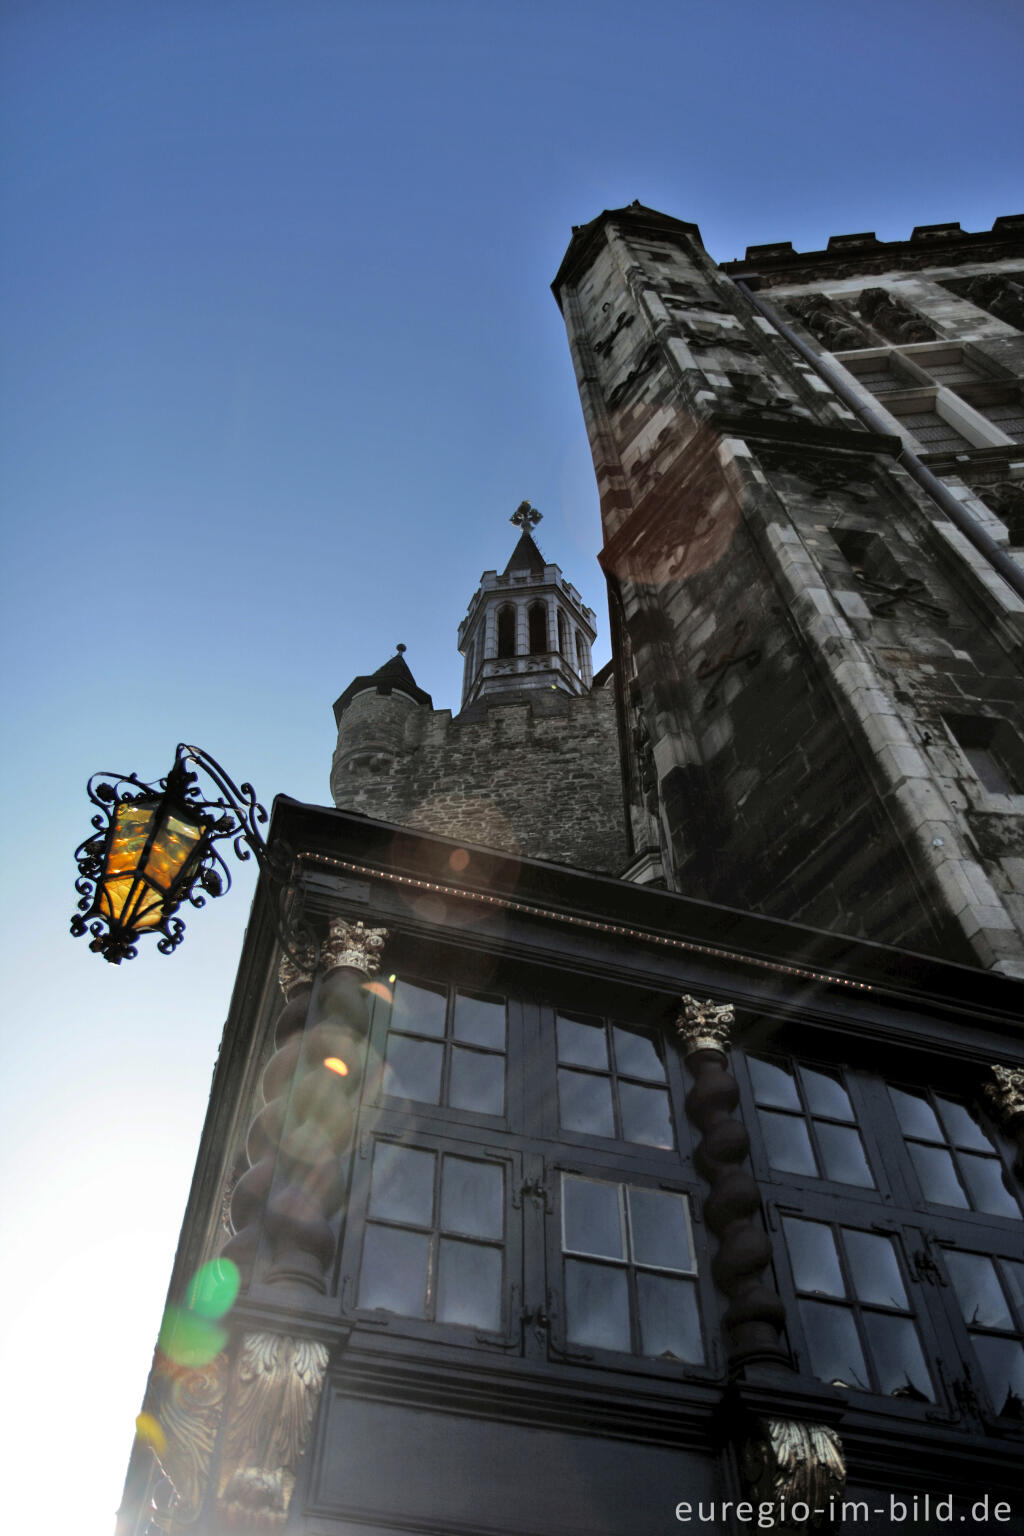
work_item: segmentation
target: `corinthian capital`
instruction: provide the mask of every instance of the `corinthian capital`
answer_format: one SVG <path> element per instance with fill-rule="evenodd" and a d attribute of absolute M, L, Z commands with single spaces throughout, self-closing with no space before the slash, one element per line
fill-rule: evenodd
<path fill-rule="evenodd" d="M 994 1117 L 1005 1129 L 1024 1127 L 1024 1068 L 1011 1068 L 1001 1065 L 992 1065 L 991 1070 L 993 1081 L 986 1084 L 984 1090 Z"/>
<path fill-rule="evenodd" d="M 699 1050 L 715 1050 L 725 1055 L 729 1045 L 729 1032 L 735 1021 L 734 1007 L 730 1004 L 717 1004 L 709 998 L 702 1002 L 689 995 L 681 997 L 681 1011 L 676 1020 L 676 1028 L 682 1039 L 684 1054 L 688 1056 Z"/>
<path fill-rule="evenodd" d="M 379 971 L 380 963 L 379 953 L 386 941 L 389 932 L 385 927 L 366 928 L 362 921 L 353 922 L 336 916 L 330 920 L 328 937 L 322 948 L 322 965 L 325 974 L 339 967 L 352 967 L 371 977 Z"/>
<path fill-rule="evenodd" d="M 299 964 L 287 955 L 282 955 L 279 963 L 278 974 L 279 986 L 286 999 L 290 1000 L 299 991 L 310 988 L 312 984 L 312 970 L 310 966 Z"/>

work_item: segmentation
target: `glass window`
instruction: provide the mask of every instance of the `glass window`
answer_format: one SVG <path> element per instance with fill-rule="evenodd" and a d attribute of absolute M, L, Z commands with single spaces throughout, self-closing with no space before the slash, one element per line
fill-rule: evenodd
<path fill-rule="evenodd" d="M 501 1330 L 505 1244 L 505 1173 L 503 1164 L 381 1140 L 375 1144 L 358 1291 L 358 1307 L 493 1332 Z"/>
<path fill-rule="evenodd" d="M 593 1017 L 559 1013 L 556 1020 L 559 1122 L 562 1129 L 587 1135 L 619 1139 L 656 1148 L 673 1149 L 675 1142 L 665 1065 L 658 1042 L 645 1031 Z"/>
<path fill-rule="evenodd" d="M 400 979 L 395 981 L 381 1086 L 383 1096 L 497 1116 L 505 1114 L 506 1007 L 504 998 L 453 989 Z"/>
<path fill-rule="evenodd" d="M 1011 1189 L 998 1149 L 966 1104 L 947 1096 L 924 1089 L 898 1088 L 890 1085 L 889 1093 L 924 1199 L 930 1203 L 1020 1220 L 1021 1208 Z"/>
<path fill-rule="evenodd" d="M 570 1345 L 613 1350 L 657 1359 L 702 1363 L 704 1354 L 695 1279 L 696 1271 L 688 1198 L 684 1194 L 563 1174 L 562 1185 L 562 1235 L 567 1339 Z"/>
<path fill-rule="evenodd" d="M 918 1401 L 934 1401 L 934 1391 L 893 1239 L 883 1234 L 786 1216 L 783 1226 L 812 1373 L 833 1385 Z"/>
<path fill-rule="evenodd" d="M 946 1266 L 992 1408 L 997 1415 L 1024 1423 L 1024 1264 L 1010 1259 L 960 1251 L 950 1251 L 945 1254 Z"/>
<path fill-rule="evenodd" d="M 867 1159 L 853 1108 L 840 1071 L 785 1061 L 749 1056 L 747 1062 L 768 1162 L 775 1171 L 823 1178 L 863 1188 L 875 1188 L 875 1181 Z"/>

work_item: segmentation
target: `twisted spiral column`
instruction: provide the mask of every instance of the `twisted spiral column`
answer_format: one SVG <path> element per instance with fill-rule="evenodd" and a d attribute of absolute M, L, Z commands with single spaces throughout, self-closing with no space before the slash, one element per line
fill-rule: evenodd
<path fill-rule="evenodd" d="M 745 1126 L 734 1114 L 739 1102 L 739 1088 L 728 1067 L 729 1031 L 735 1020 L 732 1005 L 717 1005 L 709 999 L 702 1003 L 687 994 L 676 1024 L 694 1083 L 686 1098 L 687 1114 L 702 1135 L 696 1154 L 697 1169 L 711 1186 L 703 1208 L 707 1223 L 719 1241 L 712 1267 L 714 1280 L 729 1302 L 723 1319 L 729 1363 L 732 1370 L 759 1360 L 792 1369 L 792 1363 L 781 1337 L 786 1320 L 782 1300 L 763 1278 L 771 1260 L 771 1244 L 761 1218 L 761 1194 L 747 1162 L 751 1142 Z"/>

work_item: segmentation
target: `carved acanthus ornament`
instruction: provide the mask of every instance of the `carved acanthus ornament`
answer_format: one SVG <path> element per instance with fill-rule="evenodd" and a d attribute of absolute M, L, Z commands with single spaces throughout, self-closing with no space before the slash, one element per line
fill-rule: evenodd
<path fill-rule="evenodd" d="M 257 1332 L 243 1336 L 236 1369 L 221 1458 L 218 1497 L 224 1528 L 249 1533 L 278 1531 L 285 1525 L 297 1468 L 307 1443 L 328 1360 L 327 1346 L 314 1340 Z"/>
<path fill-rule="evenodd" d="M 160 1471 L 174 1489 L 171 1520 L 165 1528 L 169 1530 L 188 1528 L 198 1519 L 206 1492 L 230 1375 L 228 1356 L 223 1351 L 204 1367 L 179 1366 L 160 1353 L 157 1357 L 147 1394 L 147 1410 L 159 1423 L 166 1438 L 166 1445 L 160 1459 Z"/>
<path fill-rule="evenodd" d="M 684 1055 L 688 1056 L 699 1050 L 715 1050 L 725 1055 L 730 1043 L 730 1030 L 735 1021 L 734 1007 L 730 1004 L 716 1004 L 710 999 L 701 1002 L 688 994 L 681 998 L 682 1009 L 676 1021 L 676 1028 L 682 1039 Z"/>
<path fill-rule="evenodd" d="M 779 1509 L 778 1531 L 794 1533 L 829 1529 L 845 1489 L 846 1471 L 842 1443 L 834 1430 L 820 1425 L 785 1419 L 763 1419 L 744 1445 L 741 1454 L 741 1473 L 753 1499 L 758 1503 L 774 1503 Z M 793 1518 L 794 1507 L 803 1518 Z"/>
<path fill-rule="evenodd" d="M 345 967 L 356 969 L 369 976 L 375 975 L 380 969 L 379 951 L 383 949 L 389 931 L 384 927 L 368 928 L 360 921 L 352 922 L 340 917 L 335 917 L 330 920 L 328 937 L 322 948 L 321 961 L 325 974 L 336 968 Z"/>
<path fill-rule="evenodd" d="M 1012 1068 L 997 1064 L 991 1067 L 993 1081 L 985 1085 L 985 1094 L 994 1117 L 1005 1130 L 1018 1136 L 1024 1134 L 1024 1068 Z"/>
<path fill-rule="evenodd" d="M 311 966 L 298 964 L 287 955 L 282 955 L 278 966 L 278 984 L 285 998 L 289 1000 L 301 990 L 310 988 L 312 984 L 312 971 Z"/>

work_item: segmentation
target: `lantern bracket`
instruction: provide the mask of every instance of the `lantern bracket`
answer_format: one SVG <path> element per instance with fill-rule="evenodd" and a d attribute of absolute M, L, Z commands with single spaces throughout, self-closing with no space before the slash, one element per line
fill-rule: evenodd
<path fill-rule="evenodd" d="M 260 829 L 269 819 L 250 782 L 236 784 L 219 763 L 200 747 L 179 743 L 170 773 L 152 785 L 140 780 L 136 774 L 96 773 L 88 781 L 87 791 L 98 812 L 91 819 L 93 831 L 76 849 L 78 910 L 71 919 L 71 933 L 76 936 L 91 934 L 90 949 L 116 964 L 136 956 L 135 940 L 145 932 L 157 933 L 157 949 L 169 955 L 184 938 L 185 923 L 177 913 L 184 900 L 197 909 L 231 889 L 231 871 L 215 844 L 228 839 L 239 862 L 246 862 L 253 856 L 275 890 L 277 899 L 271 908 L 275 930 L 284 950 L 295 963 L 305 967 L 315 961 L 318 947 L 314 933 L 304 921 L 294 875 L 296 863 L 292 850 L 279 838 L 269 846 Z M 144 928 L 133 927 L 112 916 L 110 900 L 104 900 L 105 866 L 120 806 L 148 805 L 201 827 L 201 834 L 187 863 L 184 881 L 170 887 L 156 921 L 151 914 Z M 203 794 L 196 769 L 200 769 L 215 787 L 212 795 Z"/>

